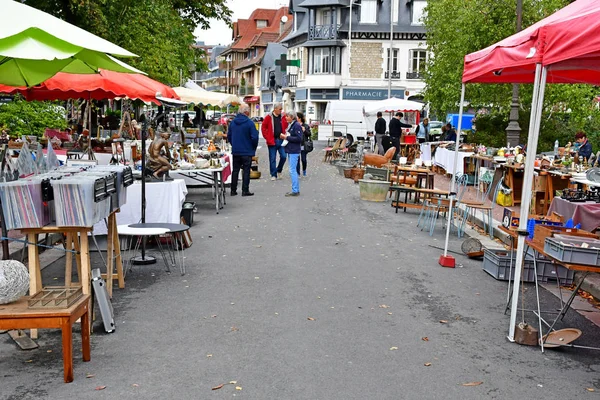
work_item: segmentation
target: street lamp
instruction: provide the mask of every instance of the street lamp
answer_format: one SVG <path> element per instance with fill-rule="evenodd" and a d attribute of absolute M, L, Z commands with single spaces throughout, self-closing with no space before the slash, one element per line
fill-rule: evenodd
<path fill-rule="evenodd" d="M 388 57 L 388 99 L 392 97 L 391 95 L 392 79 L 392 65 L 393 39 L 393 35 L 394 7 L 393 2 L 399 0 L 390 0 L 390 45 Z"/>
<path fill-rule="evenodd" d="M 519 144 L 521 129 L 518 122 L 519 114 L 519 84 L 513 84 L 513 88 L 510 113 L 508 125 L 506 129 L 507 144 L 508 146 L 511 142 L 514 146 Z M 516 11 L 517 20 L 516 23 L 516 32 L 521 31 L 522 19 L 522 0 L 517 0 Z"/>

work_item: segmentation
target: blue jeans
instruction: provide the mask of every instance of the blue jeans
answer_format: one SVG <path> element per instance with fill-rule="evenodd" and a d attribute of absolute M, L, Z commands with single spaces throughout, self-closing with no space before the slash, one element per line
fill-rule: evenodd
<path fill-rule="evenodd" d="M 292 191 L 293 193 L 297 193 L 300 191 L 299 186 L 299 178 L 297 170 L 298 161 L 299 163 L 300 154 L 289 154 L 289 169 L 292 185 Z"/>
<path fill-rule="evenodd" d="M 277 177 L 277 173 L 281 173 L 284 165 L 286 161 L 286 157 L 285 148 L 280 145 L 284 141 L 280 139 L 276 139 L 276 144 L 273 146 L 268 146 L 269 155 L 270 173 L 271 177 Z M 276 163 L 276 158 L 278 152 L 279 154 L 279 164 Z"/>

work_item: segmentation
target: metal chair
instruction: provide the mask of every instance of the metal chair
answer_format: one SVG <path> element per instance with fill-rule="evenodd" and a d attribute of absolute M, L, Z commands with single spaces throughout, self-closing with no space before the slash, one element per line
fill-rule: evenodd
<path fill-rule="evenodd" d="M 487 184 L 487 188 L 484 193 L 485 195 L 482 202 L 477 202 L 463 201 L 464 208 L 462 226 L 462 230 L 464 233 L 464 227 L 468 219 L 471 218 L 472 222 L 472 229 L 476 225 L 472 218 L 475 218 L 477 211 L 481 211 L 482 217 L 481 222 L 482 220 L 484 231 L 488 232 L 489 236 L 493 239 L 493 210 L 495 203 L 494 199 L 496 198 L 502 179 L 497 184 L 491 201 L 489 198 L 489 194 L 493 185 L 491 179 Z M 487 224 L 486 221 L 486 215 L 487 217 Z"/>
<path fill-rule="evenodd" d="M 435 228 L 436 222 L 440 214 L 446 215 L 449 210 L 449 199 L 436 196 L 431 196 L 431 197 L 424 199 L 417 225 L 423 231 L 426 227 L 429 231 L 429 235 L 432 236 Z M 454 220 L 458 217 L 462 217 L 462 211 L 459 206 L 466 190 L 468 181 L 468 176 L 465 174 L 455 176 L 456 186 L 456 197 L 453 203 L 453 214 L 451 220 L 451 224 L 456 229 L 458 237 L 462 237 L 463 232 L 460 224 Z M 445 227 L 445 218 L 443 218 L 442 227 Z"/>

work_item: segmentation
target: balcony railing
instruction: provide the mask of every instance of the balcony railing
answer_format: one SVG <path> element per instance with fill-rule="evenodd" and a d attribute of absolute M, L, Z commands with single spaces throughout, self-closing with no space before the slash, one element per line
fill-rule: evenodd
<path fill-rule="evenodd" d="M 338 39 L 338 29 L 342 26 L 337 24 L 329 24 L 327 25 L 314 25 L 309 28 L 309 40 L 325 40 Z"/>
<path fill-rule="evenodd" d="M 418 72 L 407 72 L 406 80 L 407 79 L 423 79 L 423 77 L 422 73 Z"/>
<path fill-rule="evenodd" d="M 291 87 L 297 87 L 297 81 L 298 75 L 296 74 L 288 74 L 283 76 L 283 78 L 282 87 L 286 88 Z"/>
<path fill-rule="evenodd" d="M 239 91 L 239 95 L 244 95 L 242 96 L 249 95 L 254 95 L 255 90 L 253 86 L 240 86 Z"/>
<path fill-rule="evenodd" d="M 392 71 L 391 75 L 391 79 L 401 79 L 401 72 L 393 71 Z M 387 70 L 385 73 L 385 79 L 389 79 L 389 73 Z"/>

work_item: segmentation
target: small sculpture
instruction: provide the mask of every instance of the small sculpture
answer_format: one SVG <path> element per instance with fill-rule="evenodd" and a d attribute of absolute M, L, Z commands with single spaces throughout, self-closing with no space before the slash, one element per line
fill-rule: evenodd
<path fill-rule="evenodd" d="M 168 140 L 171 134 L 167 132 L 163 132 L 159 135 L 155 135 L 154 139 L 148 148 L 149 159 L 147 163 L 147 168 L 152 172 L 152 176 L 157 179 L 162 179 L 163 175 L 168 174 L 168 172 L 171 168 L 171 162 L 172 158 L 170 153 Z"/>

